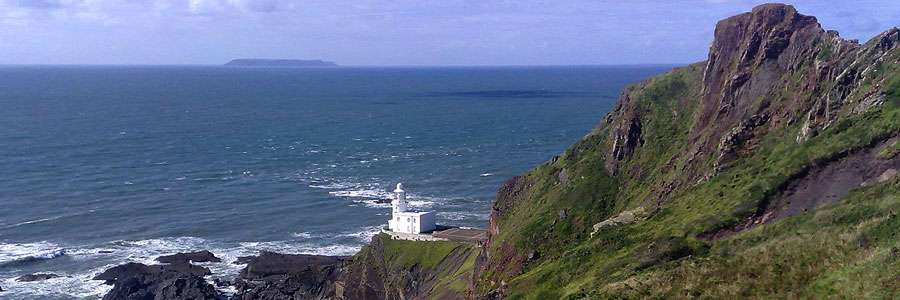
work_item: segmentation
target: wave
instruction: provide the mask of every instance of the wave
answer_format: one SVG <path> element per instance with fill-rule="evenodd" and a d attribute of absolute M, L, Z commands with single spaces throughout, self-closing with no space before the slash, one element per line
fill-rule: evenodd
<path fill-rule="evenodd" d="M 37 223 L 41 223 L 58 219 L 63 217 L 77 215 L 84 214 L 82 213 L 79 214 L 63 215 L 54 216 L 54 217 L 38 219 L 34 220 L 25 221 L 10 225 L 3 227 L 4 229 L 8 229 L 25 225 L 35 224 Z"/>
<path fill-rule="evenodd" d="M 0 266 L 4 266 L 27 263 L 35 261 L 47 260 L 52 259 L 66 255 L 66 250 L 53 243 L 45 242 L 39 242 L 37 243 L 11 244 L 0 244 Z"/>
<path fill-rule="evenodd" d="M 308 239 L 312 237 L 312 234 L 309 232 L 300 232 L 296 233 L 292 233 L 291 235 L 294 237 Z"/>
<path fill-rule="evenodd" d="M 371 226 L 365 227 L 358 231 L 344 233 L 337 235 L 340 237 L 348 237 L 357 239 L 363 243 L 368 243 L 374 236 L 380 232 L 382 225 L 375 226 Z"/>
<path fill-rule="evenodd" d="M 456 221 L 469 220 L 485 220 L 489 218 L 488 214 L 484 213 L 460 212 L 438 212 L 438 216 L 448 220 Z"/>
<path fill-rule="evenodd" d="M 379 182 L 366 183 L 347 181 L 330 181 L 326 179 L 316 178 L 312 183 L 308 185 L 311 188 L 326 189 L 330 195 L 343 198 L 350 198 L 357 202 L 373 208 L 383 208 L 390 207 L 389 203 L 379 203 L 373 200 L 387 200 L 393 198 L 393 193 L 387 189 L 382 187 Z M 427 196 L 416 194 L 407 194 L 408 203 L 411 207 L 418 208 L 430 208 L 437 202 L 447 202 L 450 198 Z M 378 178 L 372 178 L 372 182 L 378 180 Z"/>
<path fill-rule="evenodd" d="M 109 285 L 105 285 L 102 281 L 92 280 L 93 277 L 105 271 L 106 267 L 102 268 L 96 268 L 80 274 L 72 274 L 57 272 L 55 273 L 62 276 L 35 282 L 17 282 L 14 277 L 0 281 L 0 285 L 4 290 L 2 294 L 13 299 L 37 299 L 60 298 L 88 299 L 93 298 L 98 299 L 113 288 Z"/>

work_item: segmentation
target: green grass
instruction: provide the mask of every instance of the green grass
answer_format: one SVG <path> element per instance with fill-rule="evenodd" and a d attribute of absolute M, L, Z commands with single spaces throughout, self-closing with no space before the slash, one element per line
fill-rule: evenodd
<path fill-rule="evenodd" d="M 522 176 L 514 189 L 516 193 L 498 198 L 496 206 L 506 208 L 496 222 L 501 231 L 494 238 L 488 256 L 503 257 L 482 274 L 477 291 L 484 292 L 506 282 L 507 299 L 596 299 L 849 298 L 896 299 L 899 286 L 889 279 L 896 278 L 900 265 L 895 261 L 900 254 L 896 211 L 900 211 L 896 182 L 868 187 L 824 208 L 754 229 L 732 238 L 710 243 L 697 237 L 706 232 L 731 225 L 753 214 L 764 200 L 778 193 L 792 177 L 836 159 L 851 150 L 870 146 L 900 133 L 900 65 L 896 63 L 900 51 L 894 51 L 863 79 L 862 86 L 848 95 L 837 120 L 803 143 L 796 140 L 805 119 L 773 125 L 756 138 L 753 151 L 724 165 L 720 173 L 713 173 L 714 149 L 692 156 L 691 141 L 712 133 L 711 129 L 700 129 L 700 137 L 689 136 L 698 120 L 703 65 L 691 65 L 645 81 L 626 91 L 628 110 L 639 112 L 644 144 L 619 164 L 617 176 L 607 172 L 604 165 L 611 150 L 610 127 L 602 125 L 557 157 Z M 753 101 L 749 114 L 799 99 L 818 100 L 808 92 L 793 92 L 804 84 L 803 77 L 787 73 L 780 88 Z M 591 239 L 592 225 L 620 212 L 639 206 L 654 208 L 658 203 L 663 204 L 648 221 L 603 228 Z M 876 84 L 886 97 L 886 102 L 860 115 L 849 112 Z M 900 142 L 887 145 L 879 156 L 890 159 L 900 153 Z M 565 168 L 573 185 L 559 184 L 558 176 Z M 539 252 L 540 258 L 529 261 L 513 254 Z M 524 261 L 520 274 L 511 274 L 509 267 Z M 803 64 L 800 72 L 812 72 L 815 68 Z M 705 173 L 717 175 L 699 181 Z M 788 105 L 781 110 L 803 109 Z M 793 114 L 805 117 L 805 110 Z M 678 187 L 667 191 L 669 185 Z"/>
<path fill-rule="evenodd" d="M 379 271 L 379 275 L 391 282 L 404 282 L 410 280 L 420 280 L 420 288 L 428 286 L 428 290 L 418 290 L 419 295 L 429 299 L 446 298 L 446 295 L 465 295 L 470 289 L 475 270 L 475 262 L 480 252 L 478 248 L 471 244 L 446 241 L 425 242 L 400 240 L 394 240 L 385 234 L 379 234 L 375 236 L 373 245 L 364 246 L 354 257 L 353 264 L 364 264 Z M 388 289 L 401 289 L 406 286 L 400 286 L 388 287 Z"/>
<path fill-rule="evenodd" d="M 882 148 L 876 156 L 881 159 L 891 159 L 896 157 L 900 152 L 900 141 L 895 141 Z"/>
<path fill-rule="evenodd" d="M 427 242 L 421 242 L 402 240 L 396 240 L 390 239 L 386 234 L 379 234 L 377 237 L 381 239 L 384 246 L 384 255 L 386 260 L 391 262 L 394 267 L 409 268 L 417 266 L 423 269 L 433 269 L 446 257 L 450 256 L 454 250 L 460 247 L 470 249 L 475 246 L 463 243 L 445 241 Z"/>
<path fill-rule="evenodd" d="M 900 239 L 896 238 L 900 230 L 900 182 L 895 181 L 854 193 L 842 200 L 810 213 L 786 219 L 770 225 L 756 228 L 736 237 L 715 243 L 709 256 L 696 256 L 662 265 L 650 271 L 620 282 L 600 286 L 583 297 L 603 299 L 614 296 L 623 299 L 644 299 L 648 298 L 671 299 L 724 299 L 729 298 L 752 299 L 895 299 L 900 295 L 900 283 L 896 279 L 900 272 Z"/>

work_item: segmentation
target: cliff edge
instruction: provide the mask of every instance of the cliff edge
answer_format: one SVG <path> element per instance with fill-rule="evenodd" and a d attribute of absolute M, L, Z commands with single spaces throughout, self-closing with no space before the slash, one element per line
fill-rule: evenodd
<path fill-rule="evenodd" d="M 486 260 L 475 293 L 484 299 L 729 298 L 816 298 L 825 296 L 895 298 L 899 287 L 888 275 L 899 266 L 900 240 L 893 233 L 900 229 L 900 193 L 896 175 L 900 169 L 898 134 L 900 130 L 900 30 L 893 28 L 863 44 L 841 38 L 837 32 L 823 29 L 815 17 L 803 15 L 787 4 L 767 4 L 718 22 L 707 60 L 629 86 L 596 128 L 562 154 L 503 185 L 492 207 Z"/>

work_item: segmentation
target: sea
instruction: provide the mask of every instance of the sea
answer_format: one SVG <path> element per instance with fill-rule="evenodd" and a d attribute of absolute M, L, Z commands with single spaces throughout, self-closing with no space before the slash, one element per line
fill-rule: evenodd
<path fill-rule="evenodd" d="M 594 128 L 627 85 L 666 71 L 672 66 L 489 67 L 376 67 L 288 68 L 202 66 L 14 66 L 0 66 L 0 289 L 0 299 L 100 299 L 111 287 L 90 278 L 110 267 L 127 262 L 153 263 L 157 256 L 187 251 L 210 250 L 224 262 L 204 263 L 217 277 L 232 278 L 243 265 L 235 264 L 236 258 L 266 251 L 329 255 L 352 255 L 366 244 L 390 216 L 390 205 L 377 202 L 389 198 L 394 186 L 402 181 L 413 208 L 437 211 L 437 222 L 442 225 L 485 227 L 497 188 L 505 181 L 551 159 Z M 33 273 L 55 273 L 62 277 L 34 282 L 18 282 L 17 277 Z"/>

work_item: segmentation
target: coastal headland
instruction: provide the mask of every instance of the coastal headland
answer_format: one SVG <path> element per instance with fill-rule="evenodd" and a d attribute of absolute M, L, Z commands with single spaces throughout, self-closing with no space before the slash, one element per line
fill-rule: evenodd
<path fill-rule="evenodd" d="M 125 264 L 96 277 L 115 286 L 103 299 L 245 299 L 723 299 L 869 298 L 892 299 L 900 298 L 900 281 L 896 280 L 900 264 L 900 180 L 900 29 L 892 28 L 862 44 L 841 38 L 837 32 L 823 29 L 815 17 L 803 15 L 790 5 L 766 4 L 718 22 L 706 61 L 691 64 L 629 86 L 595 129 L 558 156 L 503 184 L 493 202 L 485 245 L 445 241 L 406 241 L 378 234 L 352 258 L 266 253 L 238 260 L 248 265 L 230 282 L 210 283 L 203 279 L 211 271 L 192 262 L 211 258 L 206 253 L 182 255 L 163 259 L 160 265 Z"/>

